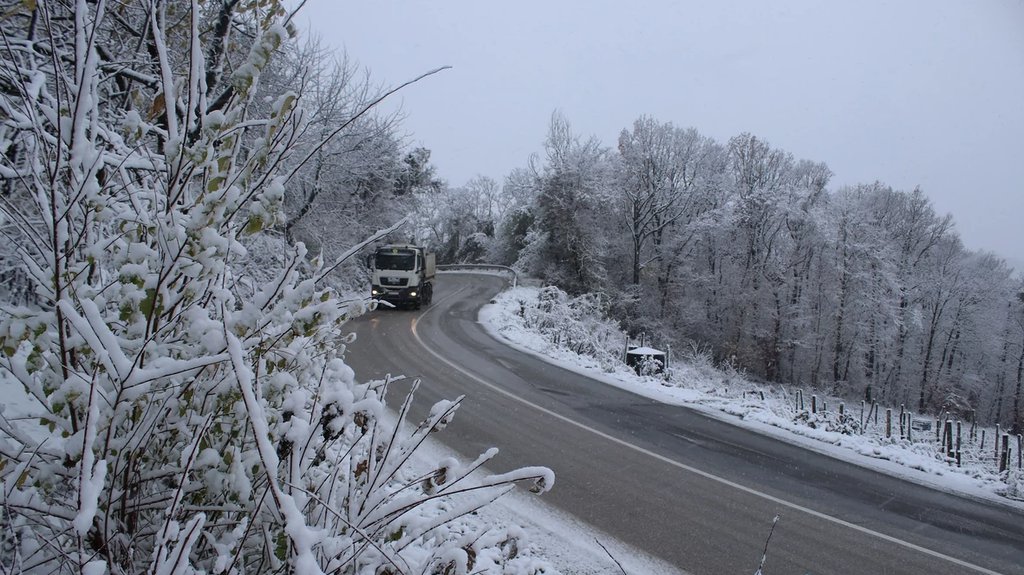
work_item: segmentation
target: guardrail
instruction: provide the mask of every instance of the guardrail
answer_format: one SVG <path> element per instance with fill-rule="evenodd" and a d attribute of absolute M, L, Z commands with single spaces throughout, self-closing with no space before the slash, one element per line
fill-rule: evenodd
<path fill-rule="evenodd" d="M 507 266 L 492 264 L 443 264 L 435 266 L 440 271 L 492 271 L 512 274 L 512 288 L 517 287 L 518 281 L 518 273 L 512 268 Z"/>

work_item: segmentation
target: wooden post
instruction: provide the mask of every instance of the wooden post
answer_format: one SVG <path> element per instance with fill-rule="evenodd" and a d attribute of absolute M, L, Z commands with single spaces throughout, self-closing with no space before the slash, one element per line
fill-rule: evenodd
<path fill-rule="evenodd" d="M 956 454 L 957 466 L 960 467 L 961 465 L 961 459 L 962 437 L 962 422 L 959 420 L 957 420 L 956 425 Z"/>
<path fill-rule="evenodd" d="M 945 446 L 947 459 L 954 459 L 955 453 L 953 442 L 953 421 L 946 419 L 944 427 L 944 438 L 943 442 Z"/>
<path fill-rule="evenodd" d="M 912 423 L 913 421 L 911 412 L 907 412 L 906 416 L 907 420 L 907 433 L 906 438 L 908 442 L 913 442 L 912 436 L 912 432 L 913 428 Z"/>
<path fill-rule="evenodd" d="M 979 449 L 979 454 L 983 454 L 986 438 L 986 430 L 982 429 L 981 432 L 981 437 Z"/>
<path fill-rule="evenodd" d="M 817 412 L 817 396 L 814 394 L 812 394 L 811 399 L 811 413 L 816 414 Z"/>
<path fill-rule="evenodd" d="M 872 409 L 874 412 L 874 422 L 876 426 L 878 423 L 878 411 L 877 402 L 873 401 L 872 404 Z"/>
<path fill-rule="evenodd" d="M 892 437 L 892 409 L 887 407 L 886 412 L 886 437 L 887 439 Z"/>
<path fill-rule="evenodd" d="M 994 446 L 995 462 L 998 468 L 1001 459 L 1000 454 L 1000 445 L 999 441 L 1000 435 L 1000 425 L 997 423 L 995 427 L 994 442 Z"/>
<path fill-rule="evenodd" d="M 903 439 L 905 438 L 905 405 L 901 403 L 900 408 L 900 438 Z"/>
<path fill-rule="evenodd" d="M 861 399 L 860 420 L 860 428 L 863 434 L 865 427 L 865 413 L 866 401 Z"/>
<path fill-rule="evenodd" d="M 1018 433 L 1017 438 L 1018 452 L 1017 450 L 1018 458 L 1018 469 L 1024 469 L 1024 451 L 1024 435 Z"/>
<path fill-rule="evenodd" d="M 1002 457 L 1000 458 L 999 471 L 1001 473 L 1007 470 L 1009 465 L 1009 435 L 1005 433 L 1002 437 Z"/>
<path fill-rule="evenodd" d="M 840 416 L 843 416 L 845 412 L 845 407 L 844 403 L 841 402 L 839 405 L 838 412 Z"/>

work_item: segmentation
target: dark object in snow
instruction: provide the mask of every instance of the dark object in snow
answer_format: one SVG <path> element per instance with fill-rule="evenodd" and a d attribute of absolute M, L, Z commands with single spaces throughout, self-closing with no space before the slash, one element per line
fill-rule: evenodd
<path fill-rule="evenodd" d="M 632 347 L 626 353 L 626 364 L 634 369 L 638 375 L 648 375 L 664 372 L 667 358 L 666 352 L 648 347 Z"/>
<path fill-rule="evenodd" d="M 932 428 L 932 421 L 923 419 L 913 419 L 910 426 L 913 431 L 931 432 Z"/>

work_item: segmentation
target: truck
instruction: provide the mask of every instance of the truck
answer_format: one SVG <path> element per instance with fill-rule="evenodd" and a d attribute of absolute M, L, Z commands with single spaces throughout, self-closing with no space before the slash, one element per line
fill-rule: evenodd
<path fill-rule="evenodd" d="M 431 303 L 434 285 L 436 262 L 435 254 L 424 247 L 410 244 L 391 244 L 378 247 L 368 259 L 371 270 L 371 298 L 382 300 L 397 306 L 408 305 L 416 309 Z"/>

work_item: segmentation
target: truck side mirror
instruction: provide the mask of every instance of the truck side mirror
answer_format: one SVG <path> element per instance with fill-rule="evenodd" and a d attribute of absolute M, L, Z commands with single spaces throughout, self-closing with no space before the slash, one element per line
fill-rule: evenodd
<path fill-rule="evenodd" d="M 373 266 L 374 254 L 371 253 L 366 256 L 365 261 L 366 268 L 373 269 Z"/>

